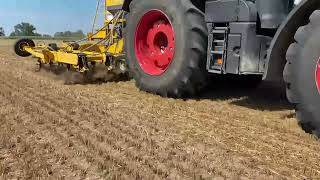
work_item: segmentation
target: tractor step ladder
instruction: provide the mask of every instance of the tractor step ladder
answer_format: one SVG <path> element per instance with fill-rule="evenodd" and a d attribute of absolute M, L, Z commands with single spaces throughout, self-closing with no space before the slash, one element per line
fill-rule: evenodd
<path fill-rule="evenodd" d="M 225 67 L 225 62 L 227 51 L 227 44 L 228 38 L 227 40 L 229 29 L 228 27 L 214 27 L 212 31 L 210 33 L 208 39 L 208 47 L 207 68 L 208 72 L 213 73 L 217 73 L 219 74 L 223 73 L 224 65 Z"/>

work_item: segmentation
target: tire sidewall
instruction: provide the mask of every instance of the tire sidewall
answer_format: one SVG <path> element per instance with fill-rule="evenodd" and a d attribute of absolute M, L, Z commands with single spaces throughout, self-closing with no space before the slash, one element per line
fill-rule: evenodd
<path fill-rule="evenodd" d="M 316 83 L 316 70 L 317 66 L 320 56 L 320 24 L 315 27 L 310 28 L 307 35 L 308 37 L 303 44 L 299 44 L 300 48 L 298 53 L 298 61 L 293 63 L 293 75 L 296 82 L 292 82 L 295 87 L 293 88 L 297 90 L 298 95 L 300 98 L 300 102 L 303 108 L 303 110 L 308 112 L 304 112 L 311 115 L 313 117 L 308 117 L 316 120 L 320 123 L 320 114 L 319 110 L 320 106 L 320 95 Z"/>

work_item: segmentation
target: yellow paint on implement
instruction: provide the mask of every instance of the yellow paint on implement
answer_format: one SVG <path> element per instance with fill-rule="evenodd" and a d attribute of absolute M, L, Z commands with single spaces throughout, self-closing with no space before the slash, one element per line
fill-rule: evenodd
<path fill-rule="evenodd" d="M 35 57 L 41 60 L 41 62 L 46 64 L 47 63 L 55 62 L 68 64 L 73 65 L 78 65 L 78 55 L 76 54 L 63 52 L 57 51 L 51 51 L 43 49 L 36 49 L 28 47 L 25 47 L 24 50 L 28 52 L 34 56 Z"/>
<path fill-rule="evenodd" d="M 109 7 L 118 6 L 122 6 L 124 0 L 106 0 L 106 6 Z"/>
<path fill-rule="evenodd" d="M 113 44 L 107 48 L 107 52 L 111 54 L 116 54 L 114 55 L 118 54 L 121 54 L 123 51 L 124 45 L 124 41 L 125 40 L 121 39 L 119 41 Z"/>

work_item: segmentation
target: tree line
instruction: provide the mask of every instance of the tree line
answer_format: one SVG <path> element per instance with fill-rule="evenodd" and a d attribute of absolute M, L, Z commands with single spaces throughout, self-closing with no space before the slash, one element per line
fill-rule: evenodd
<path fill-rule="evenodd" d="M 23 22 L 14 26 L 14 31 L 9 35 L 10 37 L 21 36 L 32 36 L 48 38 L 58 38 L 73 37 L 77 37 L 81 38 L 86 36 L 85 35 L 82 30 L 79 30 L 74 32 L 70 31 L 60 32 L 56 32 L 53 36 L 46 34 L 40 34 L 36 32 L 36 30 L 35 26 L 29 23 Z M 0 36 L 4 36 L 6 35 L 3 27 L 0 27 Z"/>

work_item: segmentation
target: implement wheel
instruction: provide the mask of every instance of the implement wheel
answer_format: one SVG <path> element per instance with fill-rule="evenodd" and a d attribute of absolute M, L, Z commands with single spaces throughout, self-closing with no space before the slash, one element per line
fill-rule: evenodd
<path fill-rule="evenodd" d="M 27 57 L 32 55 L 23 49 L 25 48 L 23 47 L 35 47 L 35 44 L 33 40 L 29 39 L 20 39 L 17 41 L 16 42 L 14 46 L 14 50 L 17 55 L 23 57 Z"/>
<path fill-rule="evenodd" d="M 129 67 L 138 87 L 142 90 L 168 97 L 181 97 L 191 95 L 203 88 L 206 81 L 207 30 L 204 18 L 204 13 L 190 2 L 190 0 L 134 0 L 130 6 L 130 12 L 127 18 L 126 46 Z"/>

